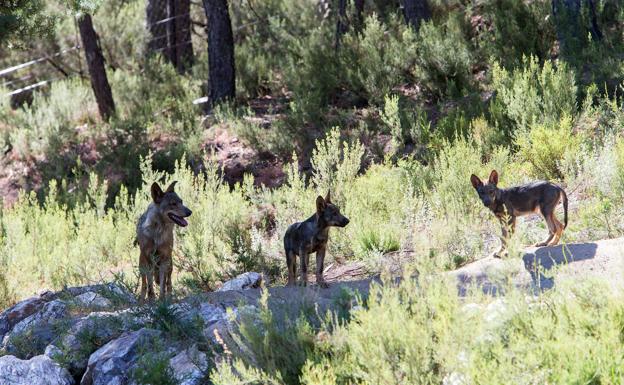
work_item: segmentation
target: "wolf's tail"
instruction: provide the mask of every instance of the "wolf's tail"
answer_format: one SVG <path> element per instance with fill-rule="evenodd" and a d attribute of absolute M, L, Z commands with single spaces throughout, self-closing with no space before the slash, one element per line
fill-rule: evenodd
<path fill-rule="evenodd" d="M 561 194 L 563 202 L 564 214 L 564 229 L 567 228 L 568 222 L 568 199 L 567 195 L 563 189 L 561 189 Z"/>

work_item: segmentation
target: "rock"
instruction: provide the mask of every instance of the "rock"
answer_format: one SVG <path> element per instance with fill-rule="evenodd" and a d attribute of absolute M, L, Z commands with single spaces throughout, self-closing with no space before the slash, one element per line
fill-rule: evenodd
<path fill-rule="evenodd" d="M 0 358 L 0 384 L 5 385 L 74 385 L 74 380 L 68 371 L 60 366 L 47 356 L 42 355 L 34 357 L 29 360 L 21 360 L 13 356 L 8 355 Z"/>
<path fill-rule="evenodd" d="M 102 298 L 106 299 L 110 302 L 111 299 L 117 299 L 118 301 L 130 304 L 136 304 L 136 298 L 127 290 L 114 283 L 109 283 L 105 284 L 101 284 L 66 288 L 62 291 L 74 297 L 79 301 L 78 297 L 82 296 L 89 292 L 98 294 Z M 93 294 L 90 294 L 84 298 L 88 300 L 91 295 Z"/>
<path fill-rule="evenodd" d="M 54 295 L 50 292 L 44 292 L 43 294 L 23 300 L 11 307 L 0 313 L 0 343 L 5 335 L 18 323 L 36 312 L 48 301 L 52 299 Z"/>
<path fill-rule="evenodd" d="M 217 291 L 242 290 L 254 288 L 259 288 L 264 279 L 263 275 L 255 272 L 248 272 L 242 274 L 231 280 L 225 282 Z"/>
<path fill-rule="evenodd" d="M 57 346 L 53 345 L 48 345 L 45 350 L 44 355 L 49 358 L 53 360 L 55 360 L 58 358 L 63 356 L 63 352 Z"/>
<path fill-rule="evenodd" d="M 197 345 L 194 345 L 180 352 L 170 359 L 170 366 L 176 379 L 180 385 L 200 385 L 205 378 L 208 367 L 208 362 L 206 354 L 198 350 Z"/>
<path fill-rule="evenodd" d="M 113 305 L 110 300 L 97 293 L 92 291 L 89 291 L 75 297 L 74 299 L 76 303 L 80 306 L 88 308 L 97 309 L 109 308 Z"/>
<path fill-rule="evenodd" d="M 128 372 L 134 365 L 138 359 L 140 353 L 149 347 L 154 340 L 162 335 L 160 331 L 144 328 L 137 331 L 124 333 L 121 337 L 111 341 L 99 349 L 90 356 L 88 362 L 87 369 L 81 380 L 81 385 L 116 385 L 127 384 Z"/>
<path fill-rule="evenodd" d="M 56 326 L 68 317 L 68 309 L 66 303 L 60 300 L 56 299 L 47 303 L 37 312 L 27 317 L 14 325 L 11 331 L 5 335 L 2 345 L 5 350 L 10 354 L 20 354 L 17 346 L 14 340 L 27 335 L 29 349 L 37 353 L 43 353 L 43 349 L 55 339 L 60 331 Z"/>
<path fill-rule="evenodd" d="M 87 366 L 89 357 L 97 348 L 119 336 L 125 328 L 121 313 L 100 312 L 98 313 L 92 313 L 78 320 L 70 329 L 61 342 L 66 356 L 70 358 L 71 363 L 69 368 L 72 373 L 83 373 Z"/>

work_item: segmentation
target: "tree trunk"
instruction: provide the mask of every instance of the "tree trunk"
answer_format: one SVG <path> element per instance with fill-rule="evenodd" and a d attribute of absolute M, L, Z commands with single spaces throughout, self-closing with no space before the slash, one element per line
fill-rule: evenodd
<path fill-rule="evenodd" d="M 427 0 L 403 0 L 403 11 L 404 17 L 407 23 L 413 27 L 416 31 L 418 30 L 422 21 L 428 21 L 431 17 L 431 12 Z"/>
<path fill-rule="evenodd" d="M 595 4 L 595 0 L 586 0 L 587 6 L 589 9 L 590 16 L 591 20 L 591 24 L 590 31 L 592 35 L 592 38 L 597 41 L 601 40 L 603 36 L 602 33 L 599 28 L 597 21 L 596 8 Z"/>
<path fill-rule="evenodd" d="M 335 43 L 335 47 L 337 51 L 339 48 L 342 35 L 346 33 L 348 28 L 347 21 L 347 16 L 346 12 L 347 0 L 338 0 L 338 12 L 336 26 Z"/>
<path fill-rule="evenodd" d="M 207 21 L 209 68 L 208 95 L 209 108 L 213 106 L 219 102 L 225 100 L 235 98 L 235 68 L 233 36 L 227 0 L 203 0 Z"/>
<path fill-rule="evenodd" d="M 586 43 L 587 32 L 591 33 L 592 39 L 597 41 L 601 40 L 603 36 L 597 22 L 595 0 L 585 0 L 584 3 L 588 10 L 589 20 L 589 25 L 586 24 L 586 20 L 583 20 L 582 13 L 583 4 L 582 0 L 552 0 L 552 11 L 555 22 L 558 42 L 563 55 L 572 55 L 583 47 Z"/>
<path fill-rule="evenodd" d="M 364 20 L 363 16 L 365 0 L 354 0 L 355 10 L 356 14 L 355 15 L 356 22 L 357 24 L 357 28 L 361 28 L 363 24 Z"/>
<path fill-rule="evenodd" d="M 193 64 L 194 56 L 191 38 L 191 34 L 192 30 L 190 12 L 190 0 L 175 0 L 175 19 L 173 20 L 175 24 L 175 65 L 179 73 L 185 73 Z"/>
<path fill-rule="evenodd" d="M 168 37 L 167 32 L 167 23 L 163 20 L 167 19 L 167 9 L 162 0 L 149 0 L 146 9 L 146 16 L 148 28 L 150 35 L 150 40 L 148 43 L 148 50 L 149 54 L 157 53 L 166 54 L 165 50 L 167 46 L 167 41 Z"/>
<path fill-rule="evenodd" d="M 102 119 L 107 121 L 110 117 L 114 115 L 115 109 L 112 93 L 107 77 L 103 55 L 99 44 L 97 35 L 93 27 L 91 15 L 87 14 L 82 14 L 78 20 L 78 24 L 91 82 L 92 88 L 94 92 L 100 115 Z"/>

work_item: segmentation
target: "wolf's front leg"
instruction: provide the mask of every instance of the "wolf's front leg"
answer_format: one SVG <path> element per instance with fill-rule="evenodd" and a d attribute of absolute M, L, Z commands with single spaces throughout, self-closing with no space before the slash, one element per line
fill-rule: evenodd
<path fill-rule="evenodd" d="M 305 286 L 307 285 L 308 278 L 307 277 L 307 271 L 309 263 L 309 255 L 306 251 L 305 248 L 301 248 L 299 254 L 301 266 L 301 280 L 300 285 Z"/>
<path fill-rule="evenodd" d="M 505 219 L 500 217 L 501 230 L 502 234 L 501 241 L 501 247 L 499 251 L 494 254 L 494 257 L 498 258 L 502 258 L 508 255 L 507 243 L 510 236 L 512 234 L 515 232 L 516 220 L 516 216 L 509 216 Z"/>
<path fill-rule="evenodd" d="M 159 297 L 161 301 L 165 299 L 166 297 L 167 278 L 170 265 L 171 262 L 161 262 L 159 265 L 158 269 L 159 281 L 160 295 Z"/>
<path fill-rule="evenodd" d="M 316 253 L 316 281 L 318 285 L 322 288 L 328 288 L 329 286 L 325 281 L 323 277 L 323 272 L 324 260 L 326 252 L 326 248 L 321 248 L 323 249 L 319 249 Z"/>

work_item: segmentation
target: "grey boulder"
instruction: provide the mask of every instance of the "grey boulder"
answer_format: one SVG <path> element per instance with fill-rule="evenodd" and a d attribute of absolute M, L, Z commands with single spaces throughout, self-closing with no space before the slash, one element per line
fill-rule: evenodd
<path fill-rule="evenodd" d="M 68 371 L 60 366 L 50 358 L 44 355 L 40 355 L 28 360 L 22 360 L 10 355 L 0 357 L 0 384 L 5 385 L 74 385 L 74 380 Z"/>

